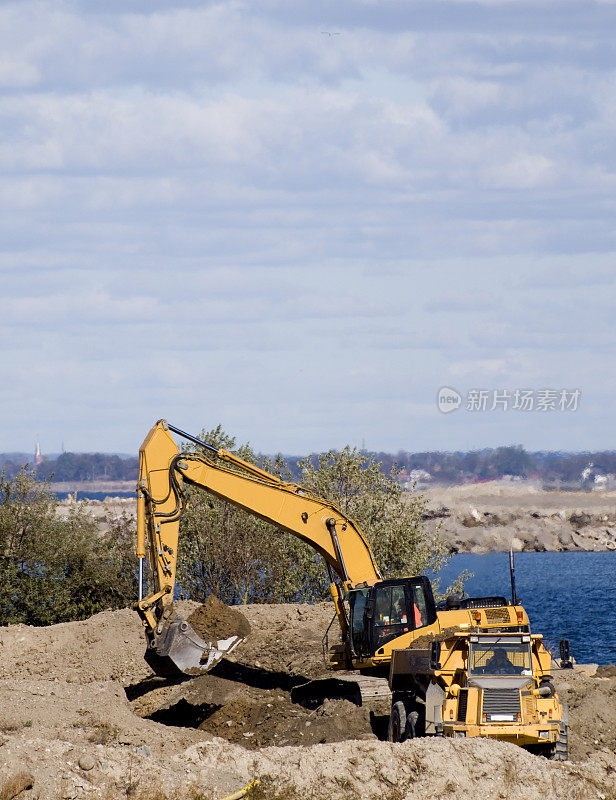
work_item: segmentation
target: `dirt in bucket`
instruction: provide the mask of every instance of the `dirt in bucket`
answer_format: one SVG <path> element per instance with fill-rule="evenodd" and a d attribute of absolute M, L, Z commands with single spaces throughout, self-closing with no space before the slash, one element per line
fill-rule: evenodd
<path fill-rule="evenodd" d="M 223 640 L 235 635 L 244 638 L 250 634 L 251 630 L 250 624 L 244 615 L 235 609 L 227 606 L 214 595 L 210 595 L 204 604 L 191 613 L 187 620 L 198 635 L 205 641 L 215 642 L 219 640 Z"/>

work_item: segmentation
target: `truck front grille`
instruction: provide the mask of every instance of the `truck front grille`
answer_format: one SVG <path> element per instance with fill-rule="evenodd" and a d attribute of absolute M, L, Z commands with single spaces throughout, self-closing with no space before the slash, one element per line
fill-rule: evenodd
<path fill-rule="evenodd" d="M 483 689 L 483 714 L 487 716 L 487 721 L 515 721 L 520 711 L 520 694 L 519 689 Z"/>
<path fill-rule="evenodd" d="M 466 722 L 466 717 L 468 701 L 468 689 L 460 689 L 459 693 L 457 715 L 457 722 Z"/>

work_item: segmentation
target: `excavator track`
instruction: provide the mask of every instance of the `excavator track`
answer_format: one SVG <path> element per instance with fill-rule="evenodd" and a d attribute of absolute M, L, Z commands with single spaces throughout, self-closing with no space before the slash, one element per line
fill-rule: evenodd
<path fill-rule="evenodd" d="M 392 694 L 386 678 L 346 673 L 339 673 L 334 677 L 327 677 L 313 680 L 295 687 L 291 691 L 291 697 L 292 701 L 304 706 L 312 708 L 318 707 L 327 699 L 345 699 L 359 706 L 368 705 L 383 700 L 390 702 Z"/>
<path fill-rule="evenodd" d="M 354 681 L 358 684 L 360 691 L 362 700 L 362 704 L 369 703 L 370 701 L 383 700 L 391 701 L 392 695 L 387 678 L 358 675 L 350 675 L 344 680 Z"/>

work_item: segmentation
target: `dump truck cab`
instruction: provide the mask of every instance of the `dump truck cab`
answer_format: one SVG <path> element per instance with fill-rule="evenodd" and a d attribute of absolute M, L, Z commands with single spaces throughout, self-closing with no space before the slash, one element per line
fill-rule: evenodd
<path fill-rule="evenodd" d="M 465 737 L 489 736 L 531 748 L 545 746 L 546 750 L 554 747 L 560 738 L 563 709 L 551 680 L 550 670 L 551 656 L 542 645 L 542 637 L 525 634 L 502 632 L 497 634 L 477 633 L 455 637 L 451 651 L 441 650 L 442 667 L 446 666 L 448 658 L 461 661 L 454 675 L 443 675 L 445 694 L 442 717 L 443 735 Z"/>
<path fill-rule="evenodd" d="M 412 647 L 394 652 L 390 670 L 390 687 L 392 691 L 392 710 L 390 720 L 390 740 L 399 741 L 418 735 L 439 735 L 447 737 L 488 737 L 510 742 L 555 759 L 567 759 L 567 713 L 556 692 L 551 677 L 551 655 L 544 645 L 541 635 L 532 635 L 527 624 L 514 624 L 514 607 L 504 602 L 500 609 L 476 607 L 473 612 L 475 625 L 463 629 L 449 630 L 432 640 L 428 646 Z M 499 611 L 504 624 L 485 627 L 486 614 L 495 619 Z M 511 621 L 505 623 L 507 614 Z"/>

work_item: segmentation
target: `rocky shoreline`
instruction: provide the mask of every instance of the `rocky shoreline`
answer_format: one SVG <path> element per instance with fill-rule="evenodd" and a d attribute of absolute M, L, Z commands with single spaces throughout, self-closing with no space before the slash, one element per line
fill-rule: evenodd
<path fill-rule="evenodd" d="M 431 488 L 424 493 L 429 505 L 424 524 L 432 530 L 439 529 L 451 553 L 466 552 L 478 554 L 512 549 L 516 551 L 616 551 L 616 492 L 578 492 L 544 491 L 531 486 L 506 486 L 494 483 L 442 488 Z"/>
<path fill-rule="evenodd" d="M 616 492 L 610 491 L 583 492 L 545 491 L 532 485 L 518 484 L 513 485 L 495 482 L 449 487 L 434 487 L 421 492 L 429 506 L 424 518 L 425 525 L 431 530 L 439 529 L 451 553 L 466 552 L 477 554 L 512 550 L 517 551 L 616 551 Z M 101 530 L 106 529 L 109 516 L 123 514 L 136 517 L 136 500 L 110 496 L 104 500 L 86 500 L 94 517 L 98 520 Z M 75 499 L 71 498 L 60 502 L 60 513 L 66 515 Z"/>

